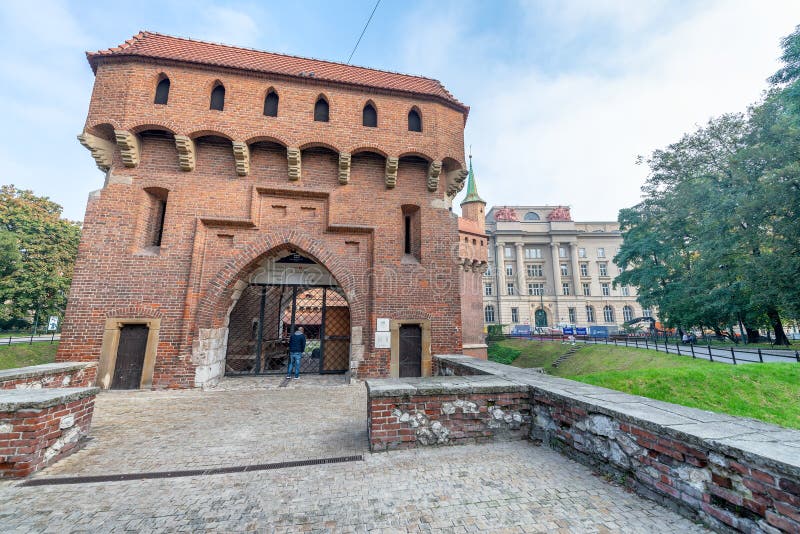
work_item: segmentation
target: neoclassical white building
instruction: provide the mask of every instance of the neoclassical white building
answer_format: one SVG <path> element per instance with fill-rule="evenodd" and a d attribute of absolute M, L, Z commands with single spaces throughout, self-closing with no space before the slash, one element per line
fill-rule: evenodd
<path fill-rule="evenodd" d="M 651 311 L 642 308 L 637 301 L 635 287 L 614 287 L 613 280 L 622 270 L 612 261 L 623 240 L 617 222 L 576 222 L 572 220 L 569 208 L 562 206 L 495 206 L 486 215 L 486 231 L 489 237 L 489 267 L 484 274 L 484 317 L 487 324 L 546 326 L 553 327 L 568 325 L 587 327 L 600 325 L 617 326 L 634 318 L 651 315 Z"/>

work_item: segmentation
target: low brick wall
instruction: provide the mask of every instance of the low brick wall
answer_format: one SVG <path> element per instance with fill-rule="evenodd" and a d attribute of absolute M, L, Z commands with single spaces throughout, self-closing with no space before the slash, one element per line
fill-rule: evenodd
<path fill-rule="evenodd" d="M 80 445 L 81 440 L 89 433 L 95 398 L 99 388 L 88 388 L 42 389 L 19 391 L 0 391 L 0 478 L 15 478 L 27 476 L 57 461 Z"/>
<path fill-rule="evenodd" d="M 97 369 L 97 364 L 93 362 L 60 362 L 5 370 L 0 371 L 0 390 L 13 389 L 62 388 L 69 387 L 89 387 L 95 385 Z"/>
<path fill-rule="evenodd" d="M 758 532 L 800 532 L 800 432 L 754 420 L 680 406 L 463 356 L 437 356 L 437 367 L 443 373 L 459 374 L 466 371 L 471 377 L 497 377 L 528 388 L 532 420 L 530 438 L 546 444 L 577 460 L 613 475 L 638 492 L 721 531 Z"/>
<path fill-rule="evenodd" d="M 422 379 L 368 380 L 368 424 L 370 448 L 373 452 L 436 445 L 449 445 L 526 438 L 531 421 L 528 388 L 508 381 L 491 377 L 458 377 L 454 376 Z"/>

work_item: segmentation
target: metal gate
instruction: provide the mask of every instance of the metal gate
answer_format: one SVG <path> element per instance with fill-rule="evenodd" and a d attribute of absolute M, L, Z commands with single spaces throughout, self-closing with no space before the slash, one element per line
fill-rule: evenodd
<path fill-rule="evenodd" d="M 349 368 L 350 330 L 350 318 L 349 307 L 341 289 L 334 286 L 315 286 L 259 284 L 251 284 L 244 291 L 230 315 L 226 360 L 226 376 L 286 373 L 288 364 L 288 339 L 295 328 L 302 326 L 307 339 L 306 348 L 301 361 L 301 373 L 345 373 Z"/>

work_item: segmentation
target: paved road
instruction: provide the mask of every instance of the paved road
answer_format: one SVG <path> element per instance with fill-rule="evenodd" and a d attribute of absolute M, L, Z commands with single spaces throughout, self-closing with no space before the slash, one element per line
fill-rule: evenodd
<path fill-rule="evenodd" d="M 644 342 L 633 342 L 629 341 L 627 346 L 644 349 L 655 350 L 659 352 L 692 357 L 692 349 L 696 358 L 733 364 L 735 359 L 737 364 L 744 363 L 759 363 L 760 361 L 757 349 L 751 349 L 733 348 L 733 356 L 729 347 L 710 347 L 706 345 L 688 345 L 669 343 L 665 346 L 661 341 L 655 346 L 649 340 L 646 346 Z M 765 362 L 788 363 L 798 363 L 794 350 L 768 349 L 762 349 L 761 359 Z M 578 343 L 597 344 L 606 344 L 606 341 L 579 340 Z M 626 346 L 625 342 L 616 341 L 618 346 Z M 613 344 L 613 341 L 608 343 Z"/>
<path fill-rule="evenodd" d="M 31 343 L 31 336 L 23 337 L 10 337 L 8 336 L 4 337 L 0 334 L 0 345 L 5 345 L 23 343 Z M 55 334 L 54 337 L 51 333 L 46 335 L 38 335 L 33 337 L 32 341 L 35 342 L 48 341 L 48 342 L 52 340 L 56 341 L 60 340 L 60 334 Z"/>
<path fill-rule="evenodd" d="M 364 461 L 251 472 L 118 482 L 20 487 L 17 482 L 0 482 L 0 531 L 13 532 L 211 531 L 216 532 L 488 532 L 708 532 L 701 527 L 592 473 L 589 469 L 549 449 L 521 441 L 485 445 L 431 448 L 375 454 L 367 453 L 364 385 L 336 383 L 336 377 L 308 377 L 279 389 L 280 379 L 248 378 L 226 383 L 217 391 L 103 393 L 98 397 L 93 441 L 85 449 L 34 477 L 39 480 L 59 476 L 233 465 L 359 453 Z"/>

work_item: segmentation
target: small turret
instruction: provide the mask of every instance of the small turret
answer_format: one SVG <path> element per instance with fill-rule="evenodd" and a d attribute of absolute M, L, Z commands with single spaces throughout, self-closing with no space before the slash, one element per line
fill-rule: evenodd
<path fill-rule="evenodd" d="M 485 232 L 485 210 L 486 202 L 479 196 L 472 164 L 472 155 L 470 154 L 469 168 L 467 188 L 467 192 L 466 196 L 460 205 L 462 210 L 462 218 L 478 223 L 481 233 Z"/>

